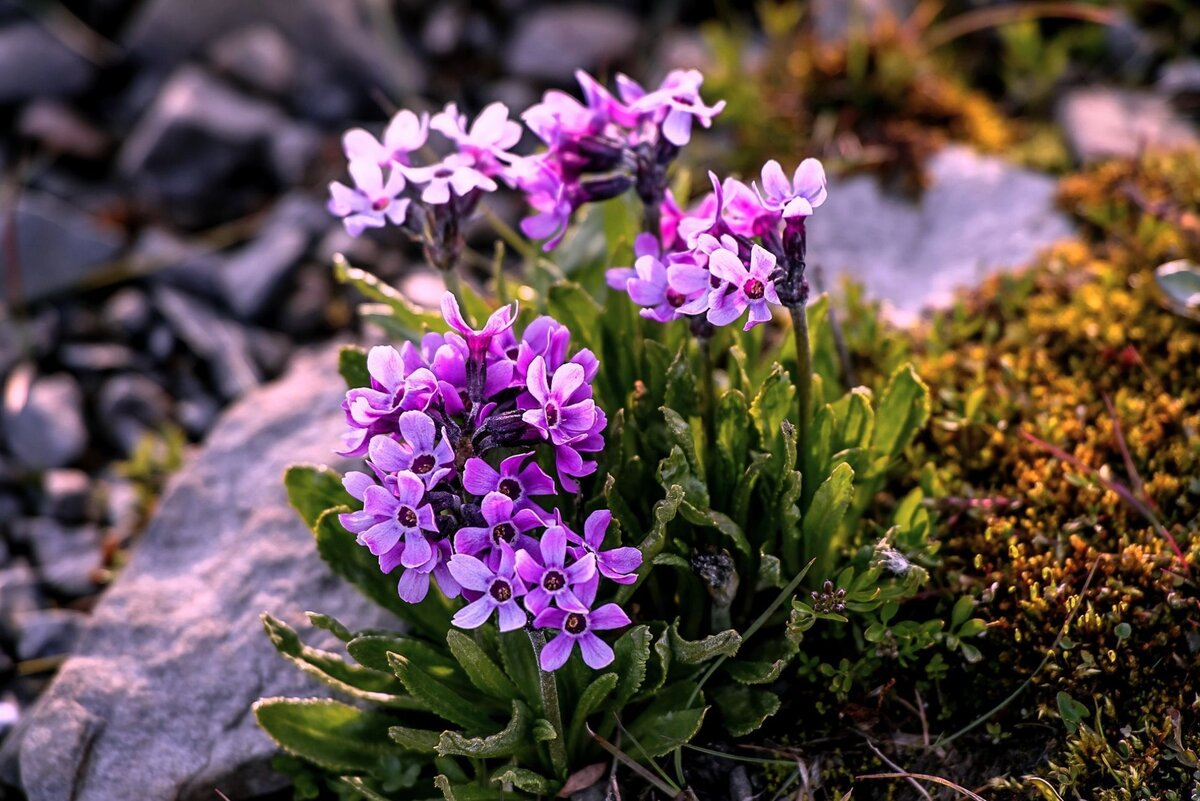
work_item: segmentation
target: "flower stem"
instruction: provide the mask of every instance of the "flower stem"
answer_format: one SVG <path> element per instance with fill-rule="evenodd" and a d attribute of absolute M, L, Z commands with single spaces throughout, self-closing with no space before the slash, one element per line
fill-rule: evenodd
<path fill-rule="evenodd" d="M 456 269 L 452 268 L 441 272 L 443 276 L 446 289 L 452 293 L 460 302 L 462 301 L 461 282 Z"/>
<path fill-rule="evenodd" d="M 797 402 L 799 415 L 798 426 L 797 454 L 801 464 L 807 452 L 808 435 L 811 406 L 812 376 L 812 360 L 806 304 L 802 303 L 789 306 L 795 340 L 797 365 Z"/>
<path fill-rule="evenodd" d="M 704 451 L 705 462 L 711 461 L 711 455 L 716 452 L 715 398 L 716 388 L 715 383 L 713 357 L 710 336 L 698 336 L 697 340 L 699 348 L 702 373 L 701 401 L 701 413 L 706 439 Z"/>
<path fill-rule="evenodd" d="M 546 643 L 545 633 L 540 630 L 526 629 L 534 652 L 535 660 L 539 660 L 539 684 L 545 717 L 555 731 L 556 737 L 548 742 L 548 746 L 553 769 L 560 778 L 565 778 L 567 774 L 567 759 L 565 735 L 558 695 L 556 680 L 553 673 L 540 668 L 540 654 Z"/>

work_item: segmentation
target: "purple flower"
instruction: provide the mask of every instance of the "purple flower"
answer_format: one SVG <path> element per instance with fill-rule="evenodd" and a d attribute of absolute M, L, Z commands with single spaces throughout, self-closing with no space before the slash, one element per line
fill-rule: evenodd
<path fill-rule="evenodd" d="M 487 525 L 482 527 L 469 526 L 461 527 L 454 537 L 455 552 L 469 554 L 482 558 L 490 565 L 494 565 L 504 547 L 523 549 L 536 546 L 536 540 L 525 533 L 543 525 L 541 518 L 533 509 L 518 509 L 511 498 L 499 492 L 491 492 L 485 496 L 481 505 L 481 513 Z"/>
<path fill-rule="evenodd" d="M 403 569 L 398 580 L 397 590 L 400 598 L 409 603 L 420 603 L 428 594 L 431 578 L 435 580 L 443 594 L 448 598 L 454 598 L 461 594 L 461 587 L 448 570 L 448 563 L 453 554 L 449 542 L 442 540 L 436 544 L 428 561 L 421 566 Z M 390 553 L 380 558 L 380 567 L 385 574 L 390 573 L 399 563 L 398 558 L 391 558 Z"/>
<path fill-rule="evenodd" d="M 567 554 L 567 531 L 559 525 L 546 530 L 538 546 L 540 559 L 536 558 L 532 548 L 516 551 L 515 562 L 517 573 L 530 588 L 525 598 L 525 607 L 536 616 L 555 603 L 560 609 L 586 613 L 589 608 L 576 595 L 576 586 L 594 581 L 596 574 L 595 556 L 590 553 L 575 561 L 569 567 L 565 565 Z"/>
<path fill-rule="evenodd" d="M 801 162 L 790 181 L 785 175 L 779 162 L 770 159 L 761 170 L 762 189 L 755 185 L 755 191 L 764 207 L 781 213 L 784 218 L 806 217 L 812 215 L 815 208 L 823 204 L 827 196 L 825 173 L 821 162 L 809 157 Z"/>
<path fill-rule="evenodd" d="M 461 334 L 467 344 L 468 355 L 473 358 L 481 358 L 489 349 L 494 338 L 512 327 L 517 318 L 517 303 L 504 306 L 492 313 L 482 329 L 474 330 L 463 317 L 457 300 L 452 292 L 446 291 L 441 298 L 441 309 L 443 317 L 453 330 Z"/>
<path fill-rule="evenodd" d="M 711 106 L 705 105 L 698 94 L 704 76 L 697 70 L 672 70 L 657 90 L 642 95 L 634 100 L 629 107 L 634 112 L 653 115 L 657 119 L 661 119 L 662 133 L 667 141 L 677 146 L 683 146 L 689 142 L 693 120 L 697 120 L 705 127 L 710 127 L 713 118 L 723 110 L 726 101 L 719 101 Z M 622 93 L 632 98 L 641 88 L 627 79 Z"/>
<path fill-rule="evenodd" d="M 404 412 L 399 416 L 399 431 L 404 441 L 400 444 L 388 436 L 377 436 L 372 439 L 369 446 L 370 459 L 375 467 L 389 474 L 407 471 L 417 475 L 428 490 L 453 472 L 454 452 L 444 429 L 440 440 L 436 436 L 435 422 L 425 413 L 413 410 Z"/>
<path fill-rule="evenodd" d="M 410 473 L 400 473 L 394 478 L 393 493 L 378 485 L 366 486 L 363 490 L 364 509 L 359 512 L 340 515 L 339 520 L 348 531 L 357 534 L 357 543 L 367 546 L 373 555 L 380 557 L 380 565 L 387 573 L 386 563 L 394 567 L 397 562 L 405 567 L 412 568 L 426 565 L 435 551 L 423 532 L 438 532 L 432 506 L 423 503 L 425 488 L 421 479 Z M 361 483 L 357 476 L 355 482 Z"/>
<path fill-rule="evenodd" d="M 527 389 L 539 406 L 524 412 L 523 419 L 556 445 L 566 444 L 585 438 L 598 418 L 595 403 L 591 399 L 572 401 L 572 395 L 585 384 L 585 369 L 577 363 L 567 363 L 556 369 L 548 384 L 546 363 L 543 357 L 537 356 L 530 365 L 527 378 Z"/>
<path fill-rule="evenodd" d="M 378 140 L 364 129 L 358 128 L 347 131 L 343 137 L 344 152 L 351 162 L 364 161 L 382 166 L 391 164 L 408 165 L 409 154 L 423 147 L 427 138 L 430 117 L 424 113 L 419 117 L 412 111 L 405 109 L 396 113 L 385 130 L 382 141 Z"/>
<path fill-rule="evenodd" d="M 577 643 L 585 664 L 594 669 L 600 669 L 612 663 L 614 656 L 612 648 L 593 632 L 600 630 L 616 629 L 629 624 L 631 619 L 616 603 L 610 603 L 590 612 L 582 612 L 551 608 L 545 610 L 536 616 L 534 623 L 535 627 L 557 629 L 561 632 L 543 648 L 540 657 L 541 668 L 549 673 L 565 665 Z"/>
<path fill-rule="evenodd" d="M 612 518 L 611 512 L 607 510 L 596 510 L 586 519 L 584 525 L 584 535 L 581 539 L 577 534 L 568 530 L 569 537 L 579 544 L 576 550 L 578 559 L 585 554 L 595 554 L 597 569 L 601 575 L 619 584 L 630 584 L 636 581 L 635 571 L 642 565 L 642 553 L 637 547 L 625 546 L 601 551 L 607 530 Z"/>
<path fill-rule="evenodd" d="M 531 458 L 535 454 L 528 452 L 506 457 L 500 464 L 498 472 L 484 460 L 476 457 L 467 460 L 463 474 L 463 487 L 475 496 L 485 496 L 493 492 L 498 492 L 511 499 L 517 509 L 529 509 L 542 516 L 545 512 L 529 499 L 533 496 L 555 495 L 555 482 Z"/>
<path fill-rule="evenodd" d="M 368 352 L 367 363 L 371 383 L 370 387 L 355 388 L 348 391 L 342 405 L 346 421 L 352 430 L 343 436 L 343 449 L 337 453 L 344 456 L 361 456 L 366 454 L 370 437 L 380 434 L 390 434 L 398 431 L 398 417 L 401 411 L 413 409 L 425 410 L 439 391 L 438 379 L 430 369 L 420 368 L 409 371 L 400 353 L 390 346 L 375 346 Z"/>
<path fill-rule="evenodd" d="M 404 223 L 410 201 L 399 197 L 406 185 L 404 174 L 397 168 L 391 168 L 385 182 L 382 169 L 376 162 L 363 159 L 349 163 L 349 170 L 355 183 L 355 189 L 336 181 L 329 184 L 330 198 L 327 209 L 336 216 L 341 217 L 349 235 L 357 237 L 367 228 L 381 228 L 389 221 L 396 225 Z"/>
<path fill-rule="evenodd" d="M 606 282 L 610 288 L 619 291 L 628 292 L 627 284 L 631 280 L 639 278 L 637 267 L 617 267 L 606 270 Z M 661 250 L 657 239 L 653 233 L 644 232 L 637 235 L 634 241 L 634 251 L 635 261 L 647 256 L 657 259 L 661 257 Z"/>
<path fill-rule="evenodd" d="M 526 195 L 526 201 L 538 213 L 522 220 L 520 226 L 523 233 L 533 240 L 547 240 L 543 246 L 544 251 L 552 250 L 561 240 L 576 206 L 560 168 L 548 154 L 520 159 L 512 167 L 510 174 L 516 184 Z"/>
<path fill-rule="evenodd" d="M 712 291 L 707 319 L 715 326 L 724 326 L 736 320 L 749 308 L 750 316 L 744 328 L 746 332 L 756 325 L 772 319 L 768 303 L 781 304 L 771 275 L 775 272 L 776 257 L 756 243 L 752 248 L 750 266 L 746 265 L 736 254 L 724 248 L 714 250 L 709 257 L 709 271 L 716 277 L 727 282 L 727 286 Z"/>
<path fill-rule="evenodd" d="M 450 573 L 463 589 L 480 595 L 457 612 L 452 619 L 453 625 L 466 629 L 474 629 L 485 623 L 494 610 L 498 610 L 499 629 L 503 632 L 518 629 L 526 623 L 527 615 L 517 600 L 526 593 L 526 588 L 514 571 L 514 553 L 506 544 L 500 547 L 501 556 L 498 564 L 494 569 L 473 556 L 463 553 L 457 553 L 450 559 L 449 566 Z"/>
<path fill-rule="evenodd" d="M 447 204 L 452 196 L 463 197 L 475 190 L 490 192 L 498 189 L 495 181 L 476 168 L 474 160 L 471 156 L 463 153 L 452 153 L 439 162 L 428 166 L 403 168 L 405 176 L 414 183 L 425 186 L 420 197 L 424 202 L 433 205 Z"/>
<path fill-rule="evenodd" d="M 468 131 L 467 117 L 459 113 L 456 104 L 449 103 L 443 111 L 433 117 L 429 127 L 439 131 L 458 146 L 460 153 L 464 153 L 475 159 L 475 166 L 486 174 L 493 175 L 500 171 L 501 163 L 511 161 L 513 157 L 507 151 L 518 143 L 522 133 L 521 126 L 509 118 L 509 109 L 502 103 L 494 102 L 483 109 Z"/>

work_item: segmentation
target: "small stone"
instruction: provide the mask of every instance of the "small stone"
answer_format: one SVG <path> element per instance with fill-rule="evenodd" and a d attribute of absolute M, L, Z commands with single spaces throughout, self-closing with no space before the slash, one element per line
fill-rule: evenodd
<path fill-rule="evenodd" d="M 59 468 L 46 471 L 43 475 L 39 509 L 42 516 L 52 517 L 64 523 L 81 523 L 94 517 L 95 506 L 91 480 L 87 473 L 81 470 L 65 468 Z"/>
<path fill-rule="evenodd" d="M 210 306 L 183 293 L 165 286 L 159 286 L 154 291 L 155 304 L 167 319 L 179 337 L 193 353 L 210 364 L 219 391 L 226 399 L 239 396 L 260 383 L 260 374 L 254 363 L 247 334 L 242 326 L 217 314 Z"/>
<path fill-rule="evenodd" d="M 589 3 L 568 3 L 560 5 L 546 5 L 521 16 L 506 49 L 504 60 L 508 72 L 519 77 L 555 83 L 571 82 L 575 69 L 605 69 L 632 56 L 637 43 L 639 26 L 636 17 L 623 9 Z"/>
<path fill-rule="evenodd" d="M 73 651 L 86 615 L 77 611 L 66 609 L 41 609 L 36 611 L 21 613 L 15 616 L 14 625 L 17 636 L 17 657 L 21 661 L 69 655 Z"/>
<path fill-rule="evenodd" d="M 133 368 L 139 357 L 131 350 L 125 346 L 113 343 L 68 343 L 59 349 L 59 358 L 63 366 L 74 373 L 87 372 L 105 372 Z"/>
<path fill-rule="evenodd" d="M 1150 92 L 1102 87 L 1074 89 L 1064 95 L 1058 105 L 1057 116 L 1070 149 L 1081 163 L 1112 157 L 1133 157 L 1148 147 L 1175 148 L 1200 143 L 1200 137 L 1195 126 L 1177 113 L 1167 98 Z"/>
<path fill-rule="evenodd" d="M 261 367 L 264 374 L 270 376 L 278 375 L 284 368 L 292 353 L 293 347 L 291 340 L 283 334 L 265 329 L 258 328 L 249 330 L 249 337 L 251 348 L 257 362 Z"/>
<path fill-rule="evenodd" d="M 279 127 L 273 134 L 268 144 L 268 154 L 269 162 L 277 180 L 284 186 L 291 186 L 303 183 L 322 146 L 323 138 L 319 130 L 308 125 L 290 122 Z"/>
<path fill-rule="evenodd" d="M 50 194 L 34 191 L 24 191 L 18 200 L 11 224 L 15 226 L 16 248 L 4 248 L 0 253 L 0 274 L 18 276 L 18 281 L 0 281 L 0 301 L 11 303 L 36 301 L 92 281 L 108 268 L 122 248 L 122 236 L 97 224 L 95 219 L 75 206 Z M 14 285 L 18 293 L 9 295 Z"/>
<path fill-rule="evenodd" d="M 328 312 L 333 296 L 333 288 L 328 269 L 314 264 L 308 264 L 297 271 L 293 288 L 282 307 L 278 319 L 279 329 L 296 338 L 310 337 L 328 325 Z"/>
<path fill-rule="evenodd" d="M 227 257 L 221 267 L 218 277 L 227 304 L 240 319 L 249 320 L 258 317 L 277 296 L 286 280 L 309 248 L 311 237 L 304 223 L 304 213 L 298 206 L 300 199 L 293 197 L 279 203 L 257 237 Z"/>
<path fill-rule="evenodd" d="M 224 35 L 212 43 L 209 49 L 209 57 L 214 66 L 247 85 L 271 95 L 283 95 L 288 89 L 292 80 L 297 58 L 295 50 L 278 29 L 268 24 L 256 24 L 240 28 Z"/>
<path fill-rule="evenodd" d="M 18 118 L 17 129 L 21 136 L 36 141 L 49 151 L 88 160 L 98 159 L 106 154 L 111 144 L 109 136 L 83 117 L 71 107 L 58 101 L 41 98 L 23 107 Z"/>
<path fill-rule="evenodd" d="M 18 525 L 24 529 L 23 536 L 28 542 L 42 579 L 51 590 L 71 598 L 82 597 L 94 593 L 97 588 L 94 578 L 102 565 L 101 540 L 99 529 L 90 525 L 67 527 L 52 519 L 42 517 L 20 521 Z"/>
<path fill-rule="evenodd" d="M 43 469 L 65 466 L 81 456 L 87 444 L 87 432 L 83 415 L 82 396 L 78 383 L 69 374 L 61 373 L 34 379 L 24 398 L 12 397 L 20 392 L 14 389 L 14 382 L 22 379 L 16 372 L 10 375 L 3 413 L 4 431 L 10 451 L 20 464 L 32 469 Z"/>
<path fill-rule="evenodd" d="M 171 399 L 160 385 L 145 376 L 134 373 L 125 373 L 113 377 L 105 381 L 101 388 L 97 403 L 98 416 L 105 421 L 105 431 L 110 440 L 126 455 L 132 453 L 142 439 L 147 435 L 160 431 L 170 415 Z"/>
<path fill-rule="evenodd" d="M 19 557 L 11 565 L 0 570 L 0 627 L 11 624 L 10 618 L 20 613 L 34 611 L 42 607 L 43 599 L 36 575 L 28 563 Z"/>
<path fill-rule="evenodd" d="M 145 332 L 151 322 L 153 315 L 149 300 L 142 290 L 132 287 L 124 287 L 113 294 L 104 305 L 101 316 L 104 325 L 109 332 L 126 338 L 133 337 Z"/>
<path fill-rule="evenodd" d="M 152 226 L 143 230 L 132 246 L 129 259 L 136 271 L 147 275 L 152 283 L 169 285 L 184 290 L 189 293 L 219 299 L 221 291 L 216 277 L 220 266 L 219 256 L 211 249 L 187 240 L 161 228 Z"/>
<path fill-rule="evenodd" d="M 1163 67 L 1155 88 L 1169 98 L 1177 109 L 1184 113 L 1193 113 L 1200 109 L 1200 59 L 1193 58 L 1174 61 Z"/>
<path fill-rule="evenodd" d="M 41 22 L 28 21 L 9 25 L 0 30 L 0 106 L 35 98 L 54 97 L 77 94 L 87 88 L 93 79 L 94 68 L 85 58 L 69 48 Z"/>
<path fill-rule="evenodd" d="M 206 396 L 185 399 L 178 402 L 176 411 L 179 422 L 187 433 L 194 438 L 202 438 L 212 426 L 219 415 L 221 408 L 220 404 L 213 398 Z"/>

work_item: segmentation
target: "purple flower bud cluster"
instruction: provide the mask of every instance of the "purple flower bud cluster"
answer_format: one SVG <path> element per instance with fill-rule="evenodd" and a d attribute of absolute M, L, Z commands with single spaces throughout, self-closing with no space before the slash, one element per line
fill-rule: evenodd
<path fill-rule="evenodd" d="M 771 319 L 771 306 L 804 304 L 808 291 L 804 273 L 805 220 L 826 200 L 826 176 L 819 160 L 805 159 L 789 180 L 779 163 L 771 159 L 761 170 L 761 185 L 750 186 L 730 177 L 721 182 L 710 173 L 713 189 L 689 211 L 681 211 L 668 193 L 661 203 L 661 241 L 654 233 L 644 233 L 635 241 L 635 265 L 610 269 L 606 278 L 610 288 L 627 293 L 641 308 L 641 316 L 664 323 L 686 317 L 702 317 L 712 326 L 725 326 L 747 316 L 744 331 Z"/>
<path fill-rule="evenodd" d="M 419 344 L 373 347 L 366 358 L 371 386 L 351 389 L 342 405 L 348 427 L 340 454 L 366 458 L 366 470 L 347 473 L 344 488 L 363 504 L 361 510 L 340 515 L 341 524 L 375 555 L 384 574 L 399 570 L 398 593 L 407 603 L 422 603 L 433 581 L 445 596 L 467 601 L 453 618 L 454 625 L 471 630 L 495 616 L 502 632 L 532 625 L 560 632 L 541 653 L 542 667 L 551 671 L 563 665 L 577 643 L 586 663 L 596 669 L 612 662 L 612 649 L 594 633 L 628 624 L 629 617 L 615 604 L 595 605 L 601 579 L 631 584 L 642 554 L 633 547 L 604 548 L 611 515 L 606 509 L 591 513 L 579 535 L 569 527 L 558 509 L 548 511 L 534 499 L 579 492 L 579 479 L 596 471 L 595 454 L 603 449 L 606 417 L 593 399 L 591 385 L 600 364 L 586 348 L 569 357 L 570 331 L 549 316 L 535 319 L 516 337 L 516 307 L 502 307 L 477 331 L 466 322 L 452 293 L 445 293 L 441 311 L 451 331 L 426 334 Z M 557 481 L 538 464 L 539 450 L 557 476 Z"/>

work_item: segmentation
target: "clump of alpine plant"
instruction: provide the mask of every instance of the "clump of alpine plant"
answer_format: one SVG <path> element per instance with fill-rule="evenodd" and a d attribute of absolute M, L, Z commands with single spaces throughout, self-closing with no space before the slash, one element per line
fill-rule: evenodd
<path fill-rule="evenodd" d="M 371 386 L 349 390 L 342 405 L 348 429 L 340 454 L 365 457 L 365 470 L 346 473 L 342 485 L 363 507 L 340 515 L 340 523 L 377 559 L 381 572 L 398 575 L 397 592 L 406 603 L 421 604 L 435 585 L 444 597 L 464 601 L 451 622 L 461 629 L 475 629 L 494 617 L 501 632 L 529 626 L 561 632 L 540 654 L 544 670 L 561 668 L 576 642 L 587 665 L 598 669 L 612 662 L 613 651 L 592 632 L 627 625 L 630 619 L 613 603 L 592 609 L 602 580 L 628 584 L 641 562 L 641 552 L 631 547 L 604 549 L 604 532 L 612 516 L 605 510 L 594 511 L 583 523 L 583 535 L 566 526 L 560 509 L 545 510 L 536 499 L 579 490 L 579 480 L 596 470 L 595 454 L 604 448 L 605 413 L 593 401 L 591 384 L 600 364 L 586 348 L 567 358 L 571 332 L 552 318 L 540 317 L 515 334 L 516 307 L 502 306 L 477 330 L 467 323 L 453 294 L 444 294 L 441 311 L 450 331 L 426 334 L 419 343 L 373 347 L 365 358 Z M 539 453 L 552 464 L 557 480 L 542 469 L 537 460 Z"/>

